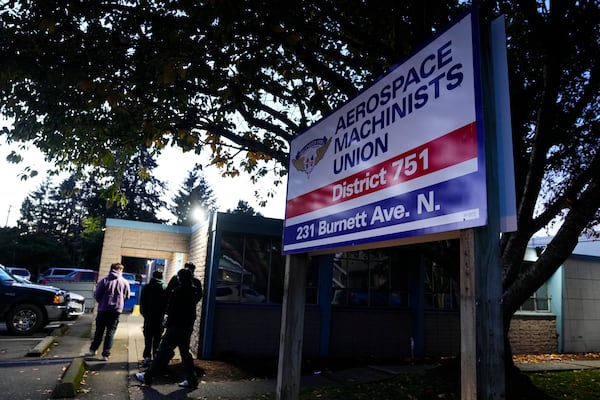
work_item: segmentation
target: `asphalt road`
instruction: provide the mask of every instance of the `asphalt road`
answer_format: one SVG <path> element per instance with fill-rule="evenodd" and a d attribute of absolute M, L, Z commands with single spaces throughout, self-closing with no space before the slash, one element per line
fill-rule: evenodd
<path fill-rule="evenodd" d="M 49 325 L 42 331 L 30 336 L 20 337 L 9 335 L 3 322 L 0 326 L 0 397 L 4 399 L 28 399 L 35 400 L 51 398 L 51 393 L 59 379 L 72 360 L 70 359 L 49 358 L 37 357 L 27 357 L 27 353 L 39 343 L 57 327 L 59 323 Z"/>

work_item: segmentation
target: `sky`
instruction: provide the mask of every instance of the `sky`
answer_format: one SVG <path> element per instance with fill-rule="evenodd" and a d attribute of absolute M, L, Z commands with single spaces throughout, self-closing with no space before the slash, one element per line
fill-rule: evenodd
<path fill-rule="evenodd" d="M 15 226 L 20 214 L 20 208 L 23 201 L 30 193 L 40 187 L 46 177 L 49 164 L 44 161 L 43 153 L 36 149 L 29 151 L 26 155 L 26 161 L 19 164 L 13 164 L 6 161 L 6 156 L 17 146 L 5 144 L 4 138 L 0 137 L 0 184 L 2 188 L 2 194 L 0 198 L 0 226 L 5 227 Z M 239 200 L 243 200 L 247 202 L 258 212 L 266 217 L 283 219 L 285 211 L 286 181 L 278 187 L 276 196 L 268 200 L 267 206 L 263 208 L 258 205 L 254 197 L 254 191 L 262 186 L 254 186 L 246 174 L 235 178 L 223 178 L 215 167 L 203 168 L 202 173 L 216 197 L 219 212 L 236 208 Z M 188 173 L 199 160 L 199 156 L 192 153 L 184 153 L 174 148 L 167 148 L 157 161 L 159 165 L 154 171 L 154 176 L 167 185 L 169 191 L 176 193 Z M 38 176 L 22 181 L 18 176 L 26 166 L 30 166 L 39 172 Z M 263 185 L 271 184 L 270 179 L 266 178 Z M 163 214 L 158 217 L 165 218 L 170 214 Z M 59 181 L 67 177 L 63 176 Z"/>

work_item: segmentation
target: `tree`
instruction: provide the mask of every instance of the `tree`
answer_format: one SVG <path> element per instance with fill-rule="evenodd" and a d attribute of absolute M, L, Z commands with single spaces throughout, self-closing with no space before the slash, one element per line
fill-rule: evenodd
<path fill-rule="evenodd" d="M 152 174 L 152 170 L 158 165 L 144 146 L 139 148 L 138 152 L 128 161 L 124 174 L 118 179 L 119 185 L 117 194 L 111 191 L 96 178 L 90 180 L 85 190 L 86 194 L 86 205 L 91 208 L 91 216 L 104 218 L 117 218 L 148 222 L 165 222 L 158 217 L 159 212 L 166 207 L 166 202 L 162 198 L 164 194 L 165 187 L 164 183 L 155 178 Z"/>
<path fill-rule="evenodd" d="M 23 237 L 30 235 L 36 238 L 45 237 L 49 240 L 58 241 L 70 256 L 69 264 L 73 266 L 86 266 L 83 255 L 87 250 L 82 239 L 83 228 L 82 223 L 87 214 L 80 189 L 81 183 L 72 175 L 55 186 L 48 178 L 37 190 L 29 195 L 23 202 L 21 208 L 21 216 L 18 221 L 21 234 L 19 242 L 23 242 Z M 50 259 L 44 262 L 52 262 Z M 22 254 L 18 257 L 22 259 Z"/>
<path fill-rule="evenodd" d="M 600 32 L 598 25 L 600 11 L 597 2 L 587 1 L 553 2 L 549 9 L 544 2 L 521 1 L 510 14 L 508 34 L 511 38 L 509 50 L 513 126 L 513 139 L 515 143 L 515 166 L 517 182 L 518 231 L 504 236 L 501 245 L 504 269 L 503 294 L 505 329 L 507 334 L 511 317 L 521 304 L 544 282 L 553 274 L 574 249 L 581 234 L 598 236 L 597 228 L 600 216 L 600 156 L 599 151 L 600 135 L 598 113 L 600 98 L 599 82 Z M 529 268 L 523 268 L 523 256 L 529 239 L 538 231 L 552 227 L 558 220 L 561 224 L 554 237 L 536 262 Z M 507 9 L 512 5 L 507 2 L 502 5 Z"/>
<path fill-rule="evenodd" d="M 239 200 L 237 205 L 235 209 L 229 209 L 228 208 L 227 213 L 237 214 L 241 214 L 254 216 L 258 216 L 262 215 L 259 212 L 255 211 L 253 207 L 249 205 L 249 203 L 248 202 L 243 200 Z"/>
<path fill-rule="evenodd" d="M 40 273 L 52 266 L 71 265 L 71 257 L 66 247 L 56 239 L 46 234 L 30 233 L 24 233 L 17 228 L 0 228 L 0 264 L 27 268 L 32 273 L 33 281 Z"/>
<path fill-rule="evenodd" d="M 82 222 L 82 226 L 83 230 L 81 236 L 82 245 L 81 258 L 82 265 L 85 265 L 95 269 L 96 266 L 100 266 L 102 248 L 103 246 L 104 235 L 103 228 L 104 224 L 100 222 L 102 218 L 87 216 Z"/>
<path fill-rule="evenodd" d="M 206 212 L 215 210 L 215 205 L 216 201 L 213 192 L 205 178 L 196 169 L 188 172 L 188 174 L 174 199 L 174 205 L 172 209 L 173 214 L 177 217 L 177 224 L 182 225 L 192 225 L 196 223 L 193 214 L 195 209 L 202 209 Z"/>
<path fill-rule="evenodd" d="M 469 6 L 460 1 L 358 2 L 352 0 L 283 2 L 262 0 L 233 1 L 76 3 L 65 5 L 25 0 L 1 11 L 0 30 L 0 89 L 3 114 L 15 119 L 15 127 L 4 132 L 9 141 L 31 140 L 61 167 L 102 165 L 107 175 L 118 175 L 140 144 L 155 152 L 168 145 L 178 145 L 187 151 L 211 150 L 211 162 L 232 176 L 245 169 L 259 178 L 274 169 L 276 177 L 285 172 L 289 141 L 306 127 L 353 96 Z M 582 233 L 594 234 L 600 215 L 600 172 L 598 114 L 599 105 L 600 18 L 597 1 L 481 0 L 482 26 L 501 12 L 507 15 L 508 50 L 512 101 L 512 119 L 519 231 L 502 236 L 505 331 L 517 307 L 560 266 L 572 251 Z M 523 255 L 531 235 L 559 223 L 555 238 L 530 268 L 522 268 Z M 244 150 L 246 156 L 237 167 L 231 157 Z"/>
<path fill-rule="evenodd" d="M 21 216 L 18 221 L 18 225 L 20 229 L 28 233 L 47 235 L 56 239 L 60 236 L 60 232 L 57 232 L 57 220 L 56 216 L 57 206 L 52 200 L 56 195 L 57 188 L 53 187 L 50 179 L 45 179 L 43 183 L 32 193 L 24 200 L 21 206 Z"/>
<path fill-rule="evenodd" d="M 7 266 L 20 266 L 17 252 L 15 246 L 19 237 L 20 232 L 18 228 L 0 228 L 0 264 Z"/>
<path fill-rule="evenodd" d="M 75 176 L 72 175 L 59 184 L 50 200 L 55 211 L 52 220 L 54 227 L 54 231 L 60 241 L 70 248 L 72 256 L 72 263 L 75 265 L 83 265 L 81 260 L 82 246 L 81 235 L 83 230 L 82 221 L 86 216 L 86 211 L 84 208 L 80 190 Z"/>
<path fill-rule="evenodd" d="M 212 150 L 211 163 L 223 169 L 223 175 L 237 175 L 241 168 L 258 178 L 271 173 L 276 185 L 285 171 L 289 140 L 321 116 L 342 103 L 431 34 L 434 28 L 445 25 L 457 8 L 455 1 L 433 6 L 416 2 L 408 17 L 401 13 L 405 6 L 390 8 L 386 2 L 325 1 L 284 3 L 275 1 L 247 0 L 242 4 L 232 0 L 188 2 L 119 2 L 109 6 L 102 3 L 70 3 L 53 5 L 33 0 L 6 4 L 2 14 L 0 48 L 6 73 L 2 77 L 2 114 L 15 118 L 15 127 L 6 133 L 10 141 L 32 140 L 62 168 L 82 168 L 86 165 L 102 165 L 106 175 L 118 180 L 128 161 L 142 143 L 155 151 L 169 145 L 177 145 L 187 151 Z M 233 159 L 242 150 L 246 155 L 241 164 L 235 166 Z"/>

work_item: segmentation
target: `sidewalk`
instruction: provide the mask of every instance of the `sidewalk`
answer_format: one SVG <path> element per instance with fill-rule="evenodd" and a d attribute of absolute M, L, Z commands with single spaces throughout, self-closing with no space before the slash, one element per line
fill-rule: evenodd
<path fill-rule="evenodd" d="M 82 364 L 85 358 L 86 375 L 76 399 L 88 399 L 109 398 L 113 400 L 146 400 L 170 398 L 189 398 L 229 400 L 256 399 L 259 394 L 276 393 L 276 379 L 210 380 L 200 379 L 199 388 L 192 390 L 178 387 L 177 380 L 156 378 L 152 386 L 143 385 L 136 380 L 134 374 L 138 372 L 144 345 L 142 329 L 143 318 L 136 314 L 122 314 L 115 337 L 110 361 L 102 361 L 101 356 L 83 357 L 89 348 L 93 318 L 92 314 L 85 314 L 73 323 L 69 323 L 69 329 L 63 329 L 63 334 L 57 332 L 53 339 L 43 341 L 46 348 L 35 349 L 39 354 L 46 354 L 41 358 L 51 358 L 70 361 L 67 371 Z M 331 374 L 317 374 L 301 377 L 301 387 L 313 387 L 363 383 L 386 379 L 398 374 L 415 372 L 428 366 L 411 366 L 385 367 L 368 366 L 336 372 Z M 69 376 L 65 373 L 54 389 L 61 385 L 72 388 L 80 388 L 75 373 Z M 49 370 L 45 379 L 49 382 L 56 381 L 56 374 Z"/>
<path fill-rule="evenodd" d="M 142 330 L 143 318 L 132 313 L 126 317 L 129 334 L 129 391 L 131 400 L 145 400 L 183 397 L 207 399 L 231 400 L 236 399 L 256 399 L 259 394 L 276 393 L 276 379 L 251 379 L 232 381 L 206 381 L 201 378 L 198 388 L 194 390 L 184 389 L 177 386 L 177 381 L 166 381 L 158 379 L 150 387 L 140 384 L 135 378 L 135 372 L 139 372 L 139 361 L 143 359 L 142 355 L 144 344 Z M 320 374 L 301 377 L 301 387 L 313 387 L 363 383 L 377 381 L 389 378 L 397 374 L 415 372 L 428 366 L 398 366 L 381 368 L 366 366 L 368 367 L 355 368 L 328 375 Z"/>
<path fill-rule="evenodd" d="M 135 379 L 135 373 L 140 371 L 138 362 L 143 359 L 144 340 L 142 330 L 143 320 L 141 316 L 132 313 L 126 317 L 129 335 L 128 342 L 129 378 L 129 394 L 131 400 L 145 400 L 169 398 L 179 398 L 178 393 L 185 397 L 208 399 L 238 399 L 251 398 L 257 394 L 275 392 L 275 382 L 268 380 L 236 381 L 232 382 L 207 382 L 200 379 L 200 386 L 195 390 L 179 388 L 176 381 L 166 381 L 162 379 L 156 379 L 152 386 L 143 385 Z"/>
<path fill-rule="evenodd" d="M 229 400 L 255 399 L 261 394 L 276 392 L 276 379 L 251 379 L 231 381 L 211 381 L 200 379 L 200 386 L 194 390 L 179 388 L 176 380 L 156 379 L 152 386 L 141 385 L 133 376 L 138 372 L 144 346 L 142 330 L 143 318 L 136 313 L 122 315 L 116 335 L 111 357 L 108 362 L 102 361 L 100 357 L 86 359 L 87 374 L 81 392 L 76 395 L 77 399 L 88 399 L 109 398 L 113 400 L 148 400 L 170 398 L 189 398 Z M 390 378 L 399 374 L 414 373 L 436 365 L 414 365 L 380 366 L 371 365 L 323 374 L 317 374 L 301 377 L 301 388 L 373 382 Z M 64 335 L 57 338 L 58 343 L 50 352 L 51 357 L 73 358 L 73 363 L 77 362 L 88 349 L 90 341 L 82 332 L 89 331 L 92 324 L 92 314 L 85 314 Z M 572 361 L 558 361 L 517 365 L 522 371 L 527 372 L 591 369 L 600 369 L 600 360 L 576 360 Z"/>

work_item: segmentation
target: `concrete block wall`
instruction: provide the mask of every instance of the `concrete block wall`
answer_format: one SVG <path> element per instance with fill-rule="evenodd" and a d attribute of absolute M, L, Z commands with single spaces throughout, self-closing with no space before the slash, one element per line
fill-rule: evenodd
<path fill-rule="evenodd" d="M 189 245 L 189 261 L 195 264 L 196 268 L 194 274 L 203 284 L 203 289 L 205 289 L 205 280 L 207 268 L 207 258 L 209 242 L 209 224 L 207 220 L 205 224 L 195 226 L 190 238 Z M 191 339 L 190 345 L 193 355 L 200 354 L 201 348 L 201 339 L 203 335 L 203 327 L 201 323 L 202 319 L 202 307 L 204 302 L 202 299 L 197 306 L 197 316 Z"/>
<path fill-rule="evenodd" d="M 556 317 L 551 314 L 517 314 L 512 318 L 509 334 L 509 338 L 511 345 L 513 354 L 517 355 L 522 354 L 550 354 L 558 352 L 558 337 L 556 327 Z"/>
<path fill-rule="evenodd" d="M 103 245 L 102 249 L 98 275 L 99 279 L 107 275 L 111 264 L 121 260 L 121 243 L 123 234 L 122 229 L 112 228 L 105 229 Z"/>
<path fill-rule="evenodd" d="M 199 279 L 203 282 L 206 275 L 207 265 L 206 266 L 209 241 L 208 223 L 195 227 L 195 229 L 192 233 L 189 240 L 189 261 L 193 262 L 196 266 L 195 277 Z"/>
<path fill-rule="evenodd" d="M 108 219 L 106 225 L 100 263 L 98 267 L 100 279 L 109 273 L 111 263 L 122 262 L 122 257 L 133 257 L 149 259 L 164 259 L 168 262 L 178 258 L 187 259 L 190 243 L 190 229 L 186 227 L 177 227 L 145 222 Z"/>
<path fill-rule="evenodd" d="M 99 277 L 106 276 L 112 263 L 121 261 L 123 256 L 152 259 L 166 259 L 165 280 L 169 280 L 185 262 L 192 261 L 196 266 L 195 276 L 203 282 L 206 274 L 206 257 L 209 243 L 208 232 L 209 225 L 208 221 L 190 228 L 186 227 L 178 227 L 135 221 L 113 220 L 107 221 L 99 269 Z M 197 312 L 198 316 L 192 336 L 191 349 L 199 349 L 201 333 L 201 320 L 202 300 L 198 305 Z"/>
<path fill-rule="evenodd" d="M 117 226 L 108 226 L 106 227 L 99 269 L 99 277 L 107 276 L 111 264 L 115 262 L 120 262 L 123 256 L 143 258 L 157 258 L 169 260 L 173 259 L 177 253 L 188 254 L 190 243 L 190 235 L 180 232 L 173 232 L 157 229 L 163 225 L 158 224 L 142 223 L 137 222 L 137 225 L 143 225 L 147 227 L 146 229 L 140 229 Z M 155 230 L 148 229 L 153 226 L 158 227 Z"/>

